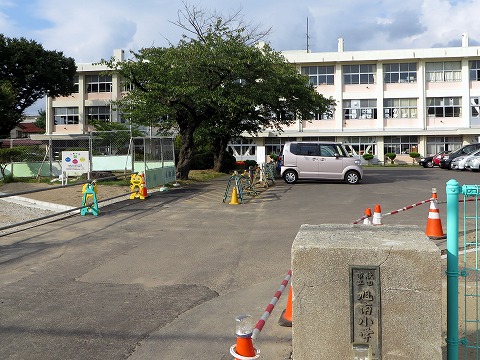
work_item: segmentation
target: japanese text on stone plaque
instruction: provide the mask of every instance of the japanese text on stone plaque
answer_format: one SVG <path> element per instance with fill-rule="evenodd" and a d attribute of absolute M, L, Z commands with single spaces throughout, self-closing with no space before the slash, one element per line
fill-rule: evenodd
<path fill-rule="evenodd" d="M 351 267 L 350 277 L 351 289 L 351 326 L 352 342 L 369 344 L 372 349 L 372 359 L 381 360 L 381 355 L 379 347 L 381 343 L 380 324 L 380 276 L 378 267 Z"/>

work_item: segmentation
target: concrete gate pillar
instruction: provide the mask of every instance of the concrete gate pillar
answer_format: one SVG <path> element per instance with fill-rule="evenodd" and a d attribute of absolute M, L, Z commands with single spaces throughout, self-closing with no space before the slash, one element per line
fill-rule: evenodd
<path fill-rule="evenodd" d="M 325 359 L 334 360 L 354 359 L 353 346 L 360 352 L 366 349 L 372 352 L 368 359 L 389 360 L 395 359 L 438 360 L 442 359 L 441 342 L 441 268 L 440 249 L 417 227 L 405 226 L 302 225 L 292 245 L 293 327 L 293 360 Z"/>

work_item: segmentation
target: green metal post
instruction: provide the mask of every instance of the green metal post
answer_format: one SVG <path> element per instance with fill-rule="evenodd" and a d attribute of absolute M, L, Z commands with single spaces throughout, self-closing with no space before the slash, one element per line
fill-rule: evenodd
<path fill-rule="evenodd" d="M 447 205 L 447 268 L 446 272 L 447 278 L 447 336 L 446 340 L 447 346 L 447 360 L 458 360 L 458 349 L 459 345 L 458 330 L 458 279 L 459 275 L 458 268 L 458 245 L 459 215 L 459 195 L 461 187 L 457 181 L 452 179 L 448 181 L 446 185 Z"/>

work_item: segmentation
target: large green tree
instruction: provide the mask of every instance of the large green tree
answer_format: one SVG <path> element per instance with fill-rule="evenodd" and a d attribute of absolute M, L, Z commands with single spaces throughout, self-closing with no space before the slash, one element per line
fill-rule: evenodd
<path fill-rule="evenodd" d="M 261 47 L 254 45 L 259 35 L 235 20 L 235 16 L 224 19 L 220 16 L 208 16 L 194 8 L 186 8 L 177 24 L 187 31 L 177 46 L 145 48 L 133 54 L 134 59 L 121 62 L 113 60 L 103 62 L 119 73 L 135 87 L 128 95 L 116 104 L 123 113 L 127 113 L 132 122 L 159 127 L 163 130 L 177 129 L 181 140 L 177 170 L 179 179 L 187 179 L 193 157 L 195 132 L 201 129 L 208 134 L 216 151 L 216 168 L 221 166 L 224 151 L 230 138 L 244 132 L 255 133 L 266 127 L 280 129 L 282 125 L 291 124 L 297 118 L 316 111 L 324 112 L 331 102 L 318 94 L 308 84 L 308 80 L 281 56 L 267 45 Z"/>
<path fill-rule="evenodd" d="M 41 129 L 44 130 L 46 129 L 46 111 L 42 109 L 41 109 L 39 110 L 38 111 L 38 117 L 34 124 Z"/>
<path fill-rule="evenodd" d="M 47 95 L 52 97 L 69 95 L 73 92 L 74 78 L 76 71 L 76 66 L 73 58 L 65 57 L 62 52 L 45 50 L 39 43 L 23 38 L 8 38 L 0 33 L 0 137 L 6 137 L 17 124 L 22 121 L 24 111 L 38 100 Z"/>

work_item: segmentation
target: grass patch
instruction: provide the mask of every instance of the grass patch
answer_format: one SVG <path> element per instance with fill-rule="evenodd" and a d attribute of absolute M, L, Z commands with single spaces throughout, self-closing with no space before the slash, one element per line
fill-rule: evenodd
<path fill-rule="evenodd" d="M 223 177 L 227 176 L 228 174 L 223 173 L 219 172 L 216 172 L 210 169 L 206 170 L 190 170 L 189 175 L 189 179 L 187 180 L 179 180 L 178 182 L 182 184 L 188 184 L 198 182 L 208 181 L 216 178 Z"/>
<path fill-rule="evenodd" d="M 1 182 L 6 183 L 49 183 L 51 182 L 51 178 L 47 177 L 34 178 L 28 177 L 16 177 L 12 176 L 14 177 L 10 177 L 7 179 L 2 179 Z"/>

